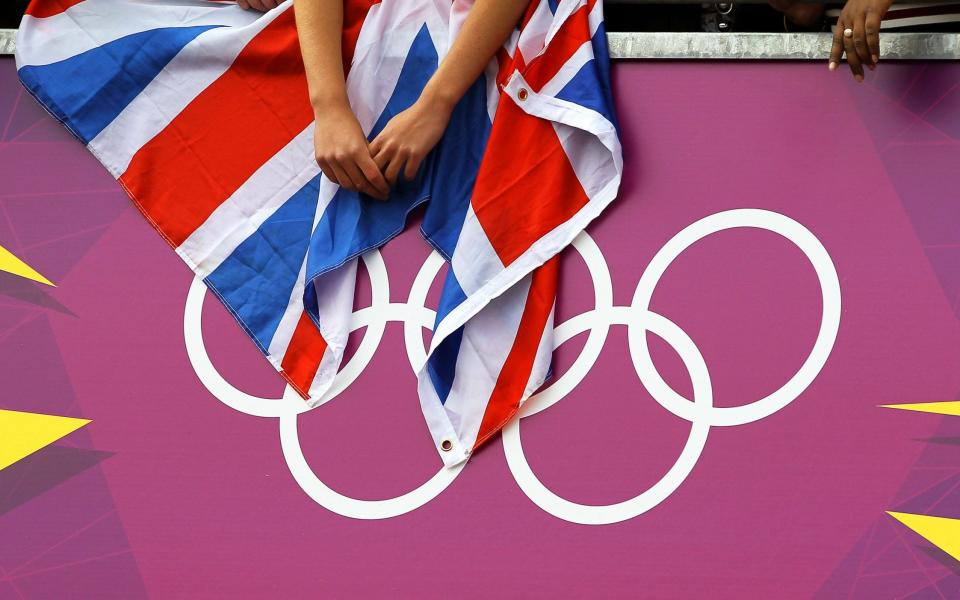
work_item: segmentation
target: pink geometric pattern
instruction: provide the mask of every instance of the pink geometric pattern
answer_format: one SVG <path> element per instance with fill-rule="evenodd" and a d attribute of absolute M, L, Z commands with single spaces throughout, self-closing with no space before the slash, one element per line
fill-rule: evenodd
<path fill-rule="evenodd" d="M 957 65 L 932 63 L 918 66 L 884 64 L 864 86 L 851 86 L 851 93 L 863 109 L 862 118 L 874 140 L 876 148 L 948 299 L 960 318 L 960 221 L 956 198 L 936 192 L 945 188 L 955 190 L 960 186 L 960 79 Z M 854 598 L 901 597 L 908 598 L 953 598 L 960 594 L 960 564 L 886 515 L 881 515 L 820 591 L 821 598 L 849 597 Z M 890 508 L 897 511 L 960 518 L 960 420 L 929 414 L 928 418 L 942 421 L 935 435 L 915 441 L 927 444 Z M 907 402 L 928 399 L 903 399 Z"/>
<path fill-rule="evenodd" d="M 89 431 L 82 430 L 0 472 L 0 598 L 24 600 L 61 597 L 102 598 L 106 589 L 117 598 L 146 597 L 138 568 L 100 465 L 114 453 L 96 447 Z M 69 273 L 112 222 L 129 209 L 128 201 L 109 176 L 77 151 L 77 144 L 35 104 L 16 82 L 11 59 L 0 59 L 0 180 L 0 244 L 42 271 L 56 283 L 69 285 Z M 60 300 L 60 289 L 49 288 L 0 271 L 0 388 L 0 408 L 82 417 L 50 320 L 81 318 Z M 45 169 L 25 166 L 59 164 L 55 176 Z"/>
<path fill-rule="evenodd" d="M 876 408 L 876 404 L 947 400 L 960 391 L 960 222 L 955 201 L 960 175 L 960 65 L 882 64 L 862 87 L 830 74 L 822 65 L 619 63 L 614 74 L 627 157 L 624 189 L 611 214 L 590 230 L 608 261 L 616 305 L 628 305 L 640 272 L 665 241 L 698 218 L 731 208 L 756 207 L 783 212 L 810 228 L 830 252 L 842 281 L 844 312 L 834 352 L 812 387 L 782 413 L 742 428 L 714 428 L 701 461 L 674 495 L 651 512 L 618 525 L 589 528 L 561 521 L 532 506 L 510 477 L 497 441 L 474 458 L 457 481 L 428 506 L 394 519 L 366 523 L 336 516 L 312 502 L 293 481 L 271 422 L 231 411 L 205 391 L 184 354 L 183 308 L 191 277 L 83 148 L 21 93 L 9 58 L 0 67 L 0 243 L 59 285 L 54 289 L 0 276 L 0 407 L 94 419 L 88 427 L 0 474 L 0 599 L 184 597 L 478 597 L 495 593 L 566 597 L 958 597 L 956 563 L 882 512 L 887 509 L 960 518 L 960 421 Z M 773 234 L 731 230 L 695 246 L 677 260 L 654 295 L 653 308 L 676 321 L 694 340 L 707 360 L 718 405 L 735 405 L 780 386 L 805 356 L 820 315 L 816 279 L 796 250 Z M 690 426 L 660 408 L 636 381 L 623 328 L 613 328 L 596 365 L 568 399 L 524 423 L 524 442 L 532 468 L 557 493 L 583 503 L 610 503 L 632 497 L 662 475 L 676 457 Z M 347 393 L 300 419 L 302 450 L 313 469 L 335 490 L 368 500 L 403 494 L 433 475 L 438 464 L 430 440 L 415 435 L 423 426 L 405 357 L 403 330 L 392 323 L 370 365 Z M 226 379 L 249 393 L 275 398 L 282 389 L 226 313 L 210 300 L 204 310 L 203 337 L 215 365 Z M 384 249 L 393 302 L 404 302 L 425 255 L 415 232 Z M 588 272 L 573 253 L 564 260 L 558 322 L 593 308 Z M 679 391 L 688 392 L 688 376 L 670 349 L 653 341 L 656 364 Z M 557 351 L 557 375 L 566 372 L 586 338 L 579 335 Z"/>

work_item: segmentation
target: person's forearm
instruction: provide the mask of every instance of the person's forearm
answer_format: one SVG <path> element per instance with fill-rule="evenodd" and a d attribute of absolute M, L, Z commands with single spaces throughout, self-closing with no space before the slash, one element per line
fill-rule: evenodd
<path fill-rule="evenodd" d="M 307 79 L 311 102 L 315 109 L 348 104 L 342 60 L 341 40 L 343 17 L 343 0 L 298 0 L 294 5 L 296 24 Z"/>
<path fill-rule="evenodd" d="M 369 145 L 375 163 L 388 184 L 393 185 L 402 172 L 409 181 L 416 177 L 424 160 L 441 138 L 452 114 L 454 107 L 478 78 L 514 29 L 530 0 L 476 0 L 469 13 L 450 50 L 414 104 L 393 117 Z"/>
<path fill-rule="evenodd" d="M 430 103 L 450 108 L 460 99 L 479 76 L 499 48 L 503 45 L 518 22 L 530 0 L 476 0 L 469 13 L 452 47 L 422 93 L 422 98 Z"/>

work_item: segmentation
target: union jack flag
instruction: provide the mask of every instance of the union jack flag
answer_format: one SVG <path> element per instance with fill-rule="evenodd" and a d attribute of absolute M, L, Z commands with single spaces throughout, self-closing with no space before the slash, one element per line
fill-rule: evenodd
<path fill-rule="evenodd" d="M 308 403 L 321 403 L 342 363 L 349 332 L 359 256 L 402 232 L 412 208 L 426 202 L 421 234 L 449 262 L 426 362 L 418 368 L 418 391 L 429 430 L 445 464 L 456 465 L 503 426 L 550 374 L 559 253 L 616 197 L 623 163 L 613 114 L 606 43 L 600 0 L 533 0 L 509 40 L 456 107 L 446 133 L 413 181 L 397 183 L 386 203 L 340 188 L 322 176 L 313 156 L 313 118 L 290 0 L 264 15 L 243 10 L 231 3 L 196 0 L 33 0 L 20 28 L 16 51 L 19 75 L 25 87 L 103 163 L 154 227 L 220 299 L 267 358 Z M 350 104 L 369 139 L 416 99 L 457 34 L 474 0 L 345 0 L 343 44 Z"/>

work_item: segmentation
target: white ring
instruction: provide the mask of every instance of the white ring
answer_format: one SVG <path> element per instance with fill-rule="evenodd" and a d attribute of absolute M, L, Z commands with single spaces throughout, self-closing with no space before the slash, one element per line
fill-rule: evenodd
<path fill-rule="evenodd" d="M 581 352 L 563 375 L 559 377 L 526 401 L 520 409 L 519 418 L 530 416 L 548 408 L 564 397 L 583 381 L 598 358 L 605 344 L 609 331 L 609 324 L 602 319 L 594 321 Z M 612 282 L 608 266 L 597 244 L 586 232 L 581 232 L 571 244 L 581 257 L 588 268 L 594 290 L 594 309 L 588 313 L 599 314 L 609 310 L 613 302 Z M 586 330 L 581 329 L 575 333 L 576 321 L 585 315 L 579 315 L 557 326 L 554 331 L 554 350 L 571 337 Z"/>
<path fill-rule="evenodd" d="M 391 499 L 374 501 L 356 499 L 337 493 L 317 478 L 304 457 L 299 441 L 297 427 L 298 415 L 312 409 L 288 384 L 281 399 L 273 400 L 254 397 L 238 389 L 223 378 L 213 365 L 206 352 L 202 336 L 202 307 L 207 288 L 202 279 L 196 276 L 189 290 L 185 309 L 184 334 L 189 360 L 204 386 L 220 401 L 234 409 L 255 416 L 279 418 L 281 447 L 291 473 L 300 486 L 315 502 L 340 515 L 360 519 L 381 519 L 397 516 L 418 508 L 438 495 L 456 478 L 465 463 L 453 468 L 441 468 L 435 476 L 411 492 Z M 320 405 L 335 397 L 353 382 L 368 364 L 380 343 L 387 321 L 399 320 L 431 323 L 433 310 L 410 311 L 407 305 L 389 303 L 389 280 L 381 254 L 375 250 L 362 256 L 371 280 L 372 293 L 371 306 L 355 312 L 351 322 L 351 331 L 367 326 L 363 340 L 352 358 L 337 375 L 332 386 L 316 405 Z"/>
<path fill-rule="evenodd" d="M 281 415 L 280 420 L 280 437 L 283 454 L 292 475 L 303 490 L 316 502 L 325 508 L 337 514 L 356 519 L 373 520 L 395 517 L 417 509 L 430 501 L 445 490 L 461 472 L 466 462 L 461 463 L 451 468 L 442 467 L 432 478 L 414 490 L 403 495 L 385 500 L 361 500 L 349 497 L 332 490 L 316 476 L 304 456 L 298 436 L 296 415 Z"/>
<path fill-rule="evenodd" d="M 627 325 L 631 356 L 641 382 L 659 404 L 692 424 L 683 452 L 664 477 L 635 498 L 617 504 L 601 506 L 580 505 L 556 496 L 535 477 L 526 460 L 520 440 L 519 417 L 502 430 L 507 463 L 522 490 L 540 507 L 559 518 L 586 524 L 614 523 L 637 516 L 659 504 L 678 488 L 696 465 L 711 425 L 734 425 L 750 422 L 774 413 L 797 397 L 819 373 L 831 350 L 837 334 L 840 312 L 840 289 L 835 267 L 823 246 L 808 230 L 789 218 L 769 211 L 746 209 L 718 213 L 694 223 L 676 235 L 657 254 L 639 280 L 631 307 L 613 306 L 610 273 L 602 253 L 586 232 L 577 237 L 573 244 L 586 263 L 594 286 L 595 308 L 561 323 L 554 330 L 554 349 L 585 330 L 590 332 L 582 351 L 567 372 L 524 404 L 520 417 L 536 414 L 563 398 L 582 381 L 599 356 L 611 325 Z M 709 372 L 696 346 L 686 333 L 669 320 L 648 310 L 651 295 L 665 270 L 681 252 L 708 234 L 734 227 L 754 227 L 773 231 L 792 241 L 804 252 L 817 272 L 823 297 L 823 316 L 817 340 L 802 368 L 782 387 L 762 400 L 738 407 L 713 407 Z M 184 331 L 189 359 L 203 385 L 223 403 L 249 415 L 279 418 L 282 452 L 296 481 L 314 501 L 337 514 L 358 519 L 379 519 L 397 516 L 423 506 L 449 486 L 466 463 L 441 470 L 421 486 L 403 496 L 377 501 L 357 500 L 334 491 L 316 477 L 305 458 L 298 439 L 297 418 L 310 407 L 288 386 L 279 400 L 257 398 L 235 388 L 218 373 L 206 354 L 201 331 L 202 306 L 206 287 L 198 277 L 192 283 L 185 308 Z M 405 343 L 411 368 L 416 372 L 426 359 L 421 330 L 432 327 L 436 312 L 424 306 L 429 289 L 445 261 L 433 252 L 418 272 L 406 303 L 390 303 L 388 274 L 380 254 L 375 250 L 364 256 L 373 291 L 371 306 L 352 313 L 351 329 L 368 328 L 356 353 L 336 377 L 331 388 L 317 405 L 336 397 L 365 369 L 380 343 L 387 321 L 403 321 Z M 647 329 L 662 338 L 678 352 L 689 372 L 695 392 L 692 404 L 669 387 L 654 367 L 645 341 Z M 633 349 L 642 350 L 639 358 Z"/>
<path fill-rule="evenodd" d="M 347 363 L 343 365 L 334 378 L 330 388 L 312 405 L 315 408 L 333 399 L 353 383 L 368 365 L 381 342 L 388 319 L 385 309 L 389 304 L 389 278 L 385 263 L 379 250 L 374 249 L 361 256 L 366 268 L 371 286 L 371 306 L 356 312 L 352 316 L 350 329 L 351 333 L 362 327 L 366 327 L 363 337 L 356 351 Z"/>
<path fill-rule="evenodd" d="M 281 448 L 291 473 L 302 489 L 316 502 L 330 511 L 350 518 L 371 520 L 395 517 L 417 509 L 442 493 L 459 474 L 467 462 L 461 463 L 451 468 L 442 467 L 432 478 L 414 490 L 394 498 L 373 501 L 356 499 L 334 491 L 316 476 L 305 457 L 299 441 L 296 418 L 280 417 Z M 433 251 L 419 271 L 409 295 L 421 299 L 421 305 L 389 303 L 389 296 L 375 295 L 370 307 L 354 312 L 352 329 L 379 322 L 380 332 L 376 339 L 378 347 L 386 321 L 403 321 L 408 356 L 412 369 L 417 373 L 417 348 L 422 354 L 422 361 L 427 360 L 420 333 L 422 328 L 432 328 L 435 312 L 424 306 L 429 288 L 444 262 L 439 254 Z M 371 269 L 371 279 L 381 276 L 379 267 L 375 272 Z M 370 357 L 376 349 L 375 345 L 369 352 Z M 366 357 L 364 367 L 370 361 Z M 383 277 L 387 273 L 383 267 Z"/>
<path fill-rule="evenodd" d="M 207 290 L 207 286 L 199 276 L 194 277 L 188 292 L 184 315 L 184 337 L 188 358 L 198 378 L 207 390 L 222 403 L 238 411 L 252 416 L 277 418 L 285 414 L 298 414 L 311 409 L 289 384 L 286 385 L 282 397 L 278 399 L 267 399 L 256 397 L 241 391 L 223 378 L 211 361 L 205 347 L 202 331 L 202 309 Z"/>
<path fill-rule="evenodd" d="M 426 301 L 431 285 L 445 263 L 443 257 L 434 250 L 424 262 L 417 274 L 411 287 L 406 306 L 420 307 L 429 312 L 430 318 L 426 319 L 426 314 L 420 319 L 414 320 L 412 324 L 409 320 L 404 319 L 404 341 L 409 362 L 414 373 L 418 373 L 427 360 L 427 351 L 423 344 L 422 329 L 433 329 L 436 312 L 426 308 Z"/>
<path fill-rule="evenodd" d="M 814 268 L 820 284 L 823 304 L 821 325 L 813 348 L 801 367 L 792 378 L 779 389 L 765 397 L 748 404 L 732 407 L 710 407 L 708 421 L 711 425 L 730 426 L 750 423 L 770 415 L 786 406 L 800 395 L 816 377 L 824 365 L 834 345 L 839 327 L 841 308 L 841 294 L 837 271 L 826 249 L 810 231 L 794 220 L 775 212 L 756 209 L 737 209 L 714 214 L 691 224 L 668 241 L 654 257 L 640 278 L 632 304 L 634 309 L 644 312 L 648 309 L 655 287 L 672 261 L 693 244 L 708 235 L 727 229 L 745 227 L 764 229 L 779 234 L 794 243 L 804 254 Z M 693 404 L 672 389 L 659 374 L 652 360 L 643 331 L 630 328 L 628 337 L 631 355 L 636 370 L 653 397 L 665 408 L 680 418 L 693 422 L 697 411 Z"/>
<path fill-rule="evenodd" d="M 202 332 L 202 308 L 208 287 L 199 276 L 195 276 L 188 292 L 184 315 L 184 337 L 188 358 L 199 379 L 211 394 L 224 404 L 240 412 L 254 416 L 276 418 L 289 413 L 298 414 L 308 411 L 334 398 L 353 382 L 366 367 L 380 343 L 386 324 L 386 314 L 379 308 L 389 303 L 389 281 L 385 264 L 379 251 L 374 250 L 362 256 L 371 284 L 372 306 L 356 312 L 351 324 L 351 331 L 367 326 L 364 337 L 356 352 L 336 376 L 331 387 L 311 408 L 288 383 L 280 399 L 266 399 L 253 396 L 242 391 L 224 379 L 212 363 L 206 350 Z"/>
<path fill-rule="evenodd" d="M 444 265 L 444 259 L 434 251 L 419 270 L 412 285 L 406 306 L 409 315 L 413 316 L 415 311 L 421 311 L 418 318 L 395 319 L 404 321 L 404 338 L 409 362 L 414 372 L 418 372 L 427 359 L 427 352 L 422 340 L 422 328 L 432 329 L 435 311 L 424 308 L 430 287 Z M 579 355 L 565 373 L 524 403 L 519 412 L 520 417 L 530 416 L 544 410 L 558 401 L 575 388 L 586 376 L 598 357 L 605 343 L 609 329 L 608 325 L 595 322 Z M 594 311 L 603 312 L 611 308 L 613 300 L 612 282 L 607 264 L 597 244 L 587 232 L 581 232 L 571 244 L 581 257 L 588 268 L 594 289 L 595 305 Z M 579 315 L 559 326 L 555 331 L 554 349 L 584 329 L 571 334 L 570 324 L 584 315 Z"/>
<path fill-rule="evenodd" d="M 655 507 L 673 493 L 683 482 L 696 464 L 703 450 L 710 427 L 709 422 L 704 418 L 692 423 L 690 433 L 678 459 L 662 478 L 645 491 L 631 499 L 616 504 L 599 506 L 579 504 L 560 497 L 545 486 L 534 474 L 524 454 L 520 437 L 520 419 L 512 420 L 503 430 L 503 444 L 509 468 L 520 488 L 540 508 L 557 517 L 574 523 L 592 525 L 612 524 L 633 518 Z M 701 416 L 706 417 L 712 405 L 712 390 L 706 365 L 696 346 L 683 330 L 667 319 L 654 313 L 639 314 L 631 310 L 628 329 L 635 327 L 653 332 L 673 347 L 688 370 L 693 386 L 695 406 Z"/>

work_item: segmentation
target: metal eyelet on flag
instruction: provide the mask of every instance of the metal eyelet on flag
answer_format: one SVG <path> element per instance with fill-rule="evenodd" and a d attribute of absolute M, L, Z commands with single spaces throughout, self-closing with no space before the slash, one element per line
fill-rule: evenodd
<path fill-rule="evenodd" d="M 525 101 L 526 100 L 528 96 L 528 92 L 525 88 L 521 88 L 518 92 L 517 94 L 517 98 L 521 101 Z"/>
<path fill-rule="evenodd" d="M 450 439 L 445 439 L 440 442 L 440 447 L 442 451 L 447 452 L 451 451 L 453 448 L 453 443 Z"/>

